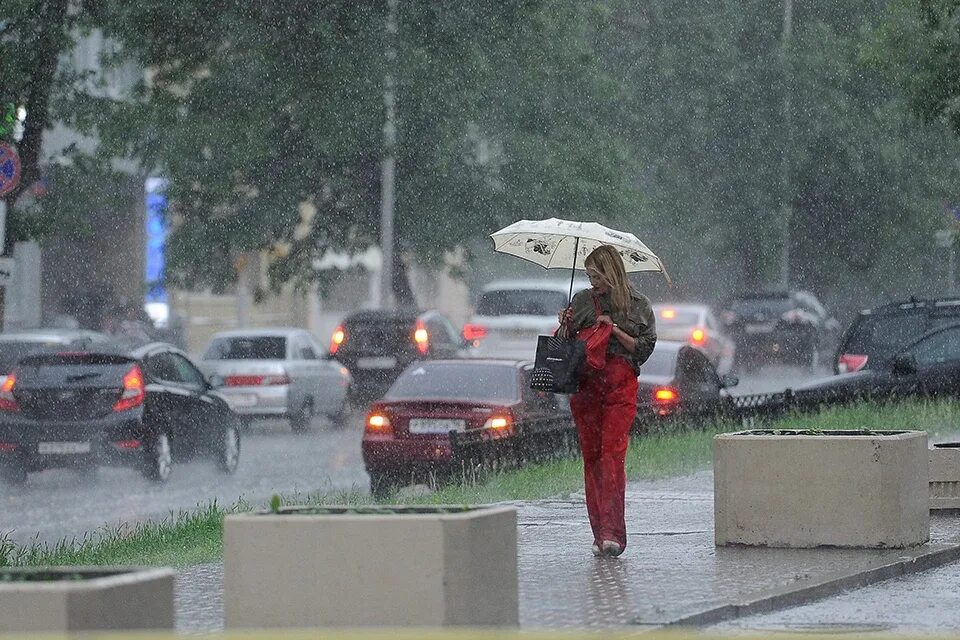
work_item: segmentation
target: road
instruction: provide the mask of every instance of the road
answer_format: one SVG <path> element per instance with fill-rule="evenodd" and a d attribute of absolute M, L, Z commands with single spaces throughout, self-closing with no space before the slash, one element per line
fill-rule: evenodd
<path fill-rule="evenodd" d="M 81 538 L 87 533 L 148 520 L 157 520 L 182 510 L 189 510 L 215 499 L 221 506 L 229 506 L 242 498 L 252 504 L 262 504 L 274 493 L 290 494 L 355 489 L 367 491 L 369 481 L 362 464 L 360 449 L 363 416 L 358 412 L 340 425 L 334 425 L 324 418 L 317 418 L 308 433 L 294 435 L 284 421 L 258 423 L 243 435 L 241 461 L 235 476 L 223 476 L 207 461 L 176 465 L 171 479 L 164 485 L 155 485 L 133 470 L 102 468 L 94 479 L 85 479 L 70 470 L 53 470 L 31 474 L 25 486 L 15 488 L 0 483 L 0 532 L 8 532 L 12 540 L 22 543 L 35 539 L 52 544 L 64 538 Z M 798 368 L 768 367 L 742 377 L 735 391 L 739 393 L 760 393 L 779 390 L 815 376 Z"/>

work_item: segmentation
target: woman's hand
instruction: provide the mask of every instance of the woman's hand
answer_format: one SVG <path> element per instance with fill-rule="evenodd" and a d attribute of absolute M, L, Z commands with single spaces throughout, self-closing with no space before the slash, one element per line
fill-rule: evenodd
<path fill-rule="evenodd" d="M 597 317 L 596 321 L 598 324 L 602 324 L 613 325 L 614 323 L 609 315 L 604 314 Z"/>
<path fill-rule="evenodd" d="M 558 322 L 562 325 L 571 321 L 573 314 L 572 309 L 568 307 L 568 308 L 561 310 L 558 314 Z"/>

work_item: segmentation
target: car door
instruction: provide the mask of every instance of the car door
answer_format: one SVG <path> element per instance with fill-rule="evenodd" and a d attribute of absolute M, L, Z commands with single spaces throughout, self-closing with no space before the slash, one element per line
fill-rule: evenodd
<path fill-rule="evenodd" d="M 212 398 L 206 396 L 206 384 L 201 373 L 183 356 L 175 352 L 164 350 L 153 352 L 146 357 L 144 364 L 146 372 L 152 382 L 158 386 L 156 392 L 161 395 L 160 406 L 173 440 L 173 447 L 177 453 L 190 455 L 203 445 L 208 426 L 215 413 Z"/>
<path fill-rule="evenodd" d="M 336 384 L 330 375 L 325 375 L 329 369 L 320 358 L 318 349 L 308 334 L 303 333 L 297 335 L 295 343 L 297 364 L 301 371 L 304 393 L 314 399 L 314 408 L 316 413 L 324 413 L 330 405 L 334 390 L 321 383 Z"/>
<path fill-rule="evenodd" d="M 906 349 L 901 356 L 894 359 L 893 371 L 901 383 L 917 383 L 922 390 L 933 393 L 950 393 L 956 395 L 960 394 L 960 325 L 954 325 L 927 335 Z M 910 360 L 915 370 L 904 369 L 899 366 L 905 356 Z"/>

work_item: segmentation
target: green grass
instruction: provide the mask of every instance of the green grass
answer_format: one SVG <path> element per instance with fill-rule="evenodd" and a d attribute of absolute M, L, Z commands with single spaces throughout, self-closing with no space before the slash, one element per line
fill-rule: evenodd
<path fill-rule="evenodd" d="M 0 536 L 0 566 L 89 565 L 157 565 L 180 566 L 219 560 L 222 556 L 222 522 L 227 513 L 249 510 L 252 506 L 241 503 L 226 509 L 212 503 L 193 511 L 172 515 L 167 519 L 117 530 L 104 529 L 93 533 L 78 541 L 61 541 L 58 545 L 33 544 L 19 546 Z M 571 458 L 488 476 L 482 481 L 470 479 L 426 495 L 401 498 L 406 504 L 477 504 L 565 496 L 582 488 L 582 468 L 580 459 Z M 960 400 L 912 400 L 881 406 L 866 405 L 830 408 L 815 414 L 789 416 L 765 426 L 780 429 L 873 429 L 919 429 L 938 437 L 960 432 Z M 681 429 L 654 434 L 636 440 L 631 444 L 627 457 L 627 475 L 632 480 L 684 475 L 710 466 L 713 437 L 716 433 L 741 430 L 739 423 L 715 423 L 697 431 Z M 284 495 L 279 498 L 279 504 L 342 504 L 359 505 L 377 503 L 364 490 L 355 489 L 333 493 Z M 396 494 L 382 503 L 401 500 Z"/>

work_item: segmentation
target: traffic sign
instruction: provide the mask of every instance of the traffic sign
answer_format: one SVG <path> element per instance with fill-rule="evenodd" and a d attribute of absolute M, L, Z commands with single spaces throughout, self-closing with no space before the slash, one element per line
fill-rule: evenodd
<path fill-rule="evenodd" d="M 21 166 L 19 158 L 16 152 L 9 144 L 0 142 L 0 196 L 7 194 L 15 188 L 19 182 Z"/>

